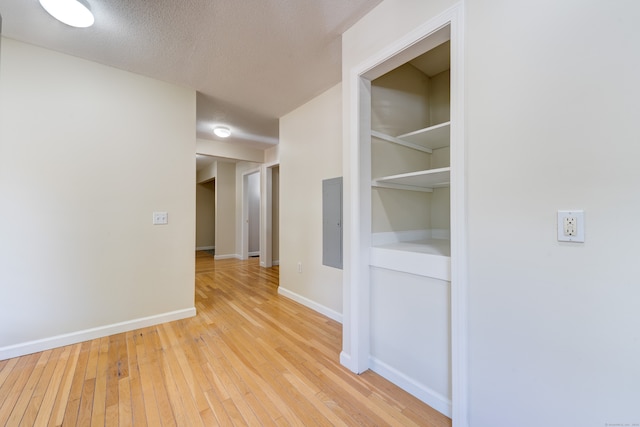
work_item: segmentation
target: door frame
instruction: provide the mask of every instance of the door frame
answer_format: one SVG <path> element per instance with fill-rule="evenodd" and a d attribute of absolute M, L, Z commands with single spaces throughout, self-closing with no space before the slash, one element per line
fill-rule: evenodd
<path fill-rule="evenodd" d="M 454 427 L 468 426 L 468 336 L 467 233 L 464 113 L 464 5 L 462 1 L 415 29 L 351 69 L 348 75 L 350 91 L 346 96 L 351 117 L 345 132 L 349 143 L 350 163 L 345 175 L 349 177 L 349 197 L 345 202 L 349 204 L 349 243 L 344 254 L 345 258 L 344 295 L 343 335 L 345 339 L 344 348 L 340 356 L 341 363 L 355 373 L 362 373 L 370 367 L 370 330 L 369 249 L 371 245 L 371 193 L 370 189 L 371 169 L 370 135 L 371 127 L 371 81 L 399 66 L 429 49 L 429 36 L 450 25 L 451 57 L 451 284 L 451 378 L 452 383 L 451 412 Z"/>
<path fill-rule="evenodd" d="M 260 167 L 247 170 L 242 173 L 242 212 L 241 241 L 241 247 L 240 256 L 242 260 L 248 260 L 249 232 L 249 193 L 248 189 L 249 183 L 249 176 L 258 173 L 259 183 L 259 188 L 261 188 L 263 179 L 262 180 L 261 168 Z M 262 233 L 260 230 L 260 257 L 262 260 Z M 260 194 L 260 204 L 262 204 L 262 194 Z"/>
<path fill-rule="evenodd" d="M 273 176 L 273 169 L 280 166 L 279 161 L 263 164 L 262 172 L 264 179 L 261 179 L 261 193 L 264 197 L 261 197 L 261 212 L 260 263 L 261 267 L 273 267 Z"/>

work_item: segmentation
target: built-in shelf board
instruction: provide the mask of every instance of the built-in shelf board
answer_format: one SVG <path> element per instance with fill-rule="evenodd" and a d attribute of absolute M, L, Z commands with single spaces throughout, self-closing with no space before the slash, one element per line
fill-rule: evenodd
<path fill-rule="evenodd" d="M 383 268 L 447 281 L 451 280 L 451 273 L 450 241 L 443 239 L 426 239 L 426 240 L 403 242 L 371 247 L 370 252 L 370 265 L 373 267 Z"/>
<path fill-rule="evenodd" d="M 372 181 L 372 186 L 377 187 L 400 189 L 416 191 L 424 191 L 431 192 L 433 188 L 449 187 L 450 181 L 450 167 L 434 169 L 429 170 L 419 171 L 377 178 Z"/>
<path fill-rule="evenodd" d="M 371 130 L 371 136 L 409 148 L 428 153 L 432 153 L 433 150 L 450 146 L 450 121 L 437 125 L 415 131 L 395 137 L 376 131 Z"/>
<path fill-rule="evenodd" d="M 450 121 L 443 123 L 419 130 L 398 136 L 397 138 L 406 142 L 414 144 L 433 150 L 450 146 Z"/>

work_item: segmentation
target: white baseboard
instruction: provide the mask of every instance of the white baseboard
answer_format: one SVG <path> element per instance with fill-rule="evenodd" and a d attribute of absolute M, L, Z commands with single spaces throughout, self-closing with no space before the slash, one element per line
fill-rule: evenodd
<path fill-rule="evenodd" d="M 252 252 L 248 252 L 248 255 L 249 257 L 258 256 L 260 255 L 260 252 L 258 251 L 254 251 Z"/>
<path fill-rule="evenodd" d="M 278 286 L 278 292 L 279 294 L 295 301 L 336 321 L 342 324 L 342 314 L 335 311 L 327 307 L 317 303 L 309 299 L 284 288 L 282 286 Z"/>
<path fill-rule="evenodd" d="M 196 251 L 205 250 L 215 250 L 215 246 L 203 246 L 199 247 L 196 247 Z"/>
<path fill-rule="evenodd" d="M 136 319 L 60 335 L 51 337 L 8 346 L 0 347 L 0 360 L 12 358 L 86 341 L 133 330 L 168 322 L 196 316 L 196 310 L 194 306 L 193 308 L 184 309 Z"/>
<path fill-rule="evenodd" d="M 351 371 L 355 373 L 357 373 L 355 369 L 351 366 L 351 362 L 352 360 L 350 354 L 348 354 L 343 351 L 341 351 L 340 356 L 340 361 L 341 365 L 347 368 Z"/>
<path fill-rule="evenodd" d="M 369 363 L 370 369 L 408 392 L 443 414 L 448 417 L 452 418 L 452 403 L 450 399 L 407 376 L 403 373 L 381 361 L 373 357 L 369 357 Z"/>
<path fill-rule="evenodd" d="M 279 265 L 279 261 L 272 261 L 272 266 L 275 266 Z M 266 263 L 262 261 L 260 261 L 260 266 L 266 268 Z"/>
<path fill-rule="evenodd" d="M 216 260 L 231 259 L 242 259 L 240 255 L 236 254 L 226 254 L 222 255 L 214 255 L 214 259 Z"/>

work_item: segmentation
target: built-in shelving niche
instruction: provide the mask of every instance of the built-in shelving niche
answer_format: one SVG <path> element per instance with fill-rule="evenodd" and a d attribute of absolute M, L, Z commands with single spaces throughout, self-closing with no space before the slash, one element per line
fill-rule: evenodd
<path fill-rule="evenodd" d="M 450 280 L 450 197 L 449 193 L 450 179 L 450 43 L 446 41 L 418 57 L 372 81 L 371 86 L 372 231 L 370 265 L 446 280 Z"/>

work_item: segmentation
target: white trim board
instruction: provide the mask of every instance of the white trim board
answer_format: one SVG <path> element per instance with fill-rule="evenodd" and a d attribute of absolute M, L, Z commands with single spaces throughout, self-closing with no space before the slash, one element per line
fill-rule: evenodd
<path fill-rule="evenodd" d="M 260 266 L 264 268 L 269 268 L 264 261 L 260 261 Z M 272 261 L 272 265 L 270 266 L 279 266 L 279 260 L 275 260 L 277 261 Z"/>
<path fill-rule="evenodd" d="M 398 370 L 383 362 L 371 356 L 369 361 L 370 369 L 398 386 L 448 417 L 452 417 L 452 404 L 451 400 L 439 393 L 420 383 L 415 381 Z"/>
<path fill-rule="evenodd" d="M 278 288 L 278 294 L 293 300 L 327 317 L 340 323 L 342 323 L 342 314 L 339 313 L 329 308 L 307 298 L 280 286 Z"/>
<path fill-rule="evenodd" d="M 240 255 L 236 254 L 225 254 L 221 255 L 214 255 L 214 259 L 216 260 L 231 259 L 237 259 L 241 260 L 242 259 Z"/>
<path fill-rule="evenodd" d="M 199 247 L 196 247 L 196 251 L 207 250 L 215 250 L 215 246 L 203 246 Z"/>
<path fill-rule="evenodd" d="M 3 347 L 0 347 L 0 360 L 12 358 L 73 344 L 117 334 L 172 321 L 192 317 L 196 315 L 196 309 L 194 307 L 186 309 L 179 310 L 107 325 L 41 339 Z"/>
<path fill-rule="evenodd" d="M 341 363 L 357 374 L 371 367 L 370 350 L 369 275 L 371 237 L 371 219 L 367 212 L 370 205 L 371 163 L 370 140 L 371 136 L 370 115 L 370 80 L 378 77 L 449 38 L 451 42 L 451 169 L 450 179 L 451 197 L 451 317 L 451 383 L 452 402 L 450 411 L 454 427 L 468 426 L 468 357 L 467 348 L 468 336 L 467 279 L 466 182 L 464 111 L 464 0 L 400 37 L 349 70 L 343 70 L 343 75 L 348 82 L 344 98 L 347 103 L 344 108 L 349 111 L 351 116 L 344 129 L 350 161 L 343 175 L 349 177 L 350 204 L 348 208 L 350 224 L 345 254 L 344 300 L 349 305 L 345 307 L 344 335 L 347 342 L 340 357 Z"/>

